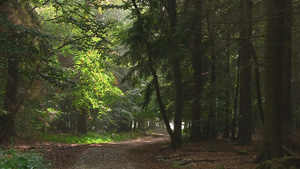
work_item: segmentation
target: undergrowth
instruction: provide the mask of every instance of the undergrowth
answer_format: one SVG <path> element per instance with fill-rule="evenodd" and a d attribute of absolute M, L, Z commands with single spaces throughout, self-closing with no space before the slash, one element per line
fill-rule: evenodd
<path fill-rule="evenodd" d="M 0 150 L 0 168 L 3 169 L 44 169 L 51 168 L 51 163 L 48 161 L 44 159 L 42 155 L 37 153 L 38 152 L 22 152 L 15 150 L 17 149 L 11 148 L 13 149 L 5 150 Z"/>
<path fill-rule="evenodd" d="M 136 138 L 140 136 L 139 134 L 135 133 L 104 133 L 100 134 L 91 132 L 89 132 L 85 135 L 77 136 L 73 136 L 70 134 L 45 134 L 42 136 L 42 140 L 45 141 L 49 141 L 61 143 L 74 144 L 95 144 L 103 143 L 116 142 L 123 141 Z"/>

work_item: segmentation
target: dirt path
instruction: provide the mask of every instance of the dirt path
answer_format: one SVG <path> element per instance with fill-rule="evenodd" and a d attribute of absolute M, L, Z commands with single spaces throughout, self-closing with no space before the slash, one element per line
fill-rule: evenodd
<path fill-rule="evenodd" d="M 157 134 L 143 137 L 139 139 L 113 143 L 84 145 L 72 144 L 65 144 L 49 142 L 38 142 L 24 143 L 20 142 L 16 147 L 18 150 L 25 151 L 36 151 L 43 154 L 46 159 L 50 160 L 54 169 L 163 169 L 182 168 L 209 169 L 214 168 L 235 169 L 239 169 L 243 168 L 248 169 L 252 169 L 256 166 L 253 162 L 259 151 L 261 137 L 257 137 L 250 146 L 241 146 L 228 140 L 219 140 L 212 142 L 206 142 L 196 143 L 184 142 L 183 148 L 175 149 L 170 148 L 169 138 L 167 135 Z M 2 148 L 9 148 L 9 146 L 4 147 Z"/>
<path fill-rule="evenodd" d="M 160 135 L 156 134 L 139 139 L 121 142 L 105 144 L 91 145 L 91 147 L 87 149 L 81 154 L 79 155 L 73 168 L 76 169 L 133 169 L 150 169 L 150 167 L 135 154 L 132 151 L 146 146 L 152 144 L 162 143 L 167 142 L 169 138 L 165 135 Z"/>

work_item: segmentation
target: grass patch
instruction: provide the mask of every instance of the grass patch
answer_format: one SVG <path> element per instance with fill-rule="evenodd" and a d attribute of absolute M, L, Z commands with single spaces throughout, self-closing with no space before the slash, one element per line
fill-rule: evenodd
<path fill-rule="evenodd" d="M 15 149 L 13 148 L 9 150 L 0 150 L 0 168 L 3 169 L 11 169 L 15 168 L 22 169 L 38 169 L 42 168 L 44 169 L 51 168 L 51 163 L 43 158 L 43 156 L 35 152 L 26 152 L 26 153 L 18 151 Z"/>
<path fill-rule="evenodd" d="M 57 135 L 51 134 L 44 134 L 41 139 L 44 141 L 49 141 L 61 143 L 74 144 L 93 144 L 97 143 L 97 144 L 101 143 L 118 142 L 132 139 L 140 137 L 140 134 L 136 133 L 104 133 L 100 134 L 91 132 L 89 132 L 85 135 L 77 136 L 71 136 L 71 134 L 61 134 Z"/>

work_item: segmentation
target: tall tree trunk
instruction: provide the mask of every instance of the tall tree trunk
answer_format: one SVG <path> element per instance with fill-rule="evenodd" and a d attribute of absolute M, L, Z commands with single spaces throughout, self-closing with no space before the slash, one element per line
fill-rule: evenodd
<path fill-rule="evenodd" d="M 199 33 L 195 34 L 193 34 L 192 39 L 192 52 L 193 50 L 192 57 L 192 67 L 194 71 L 193 76 L 193 92 L 192 113 L 192 122 L 190 140 L 196 142 L 201 140 L 201 122 L 200 124 L 201 117 L 201 113 L 202 109 L 201 104 L 202 82 L 202 56 L 201 52 L 202 46 L 201 47 L 202 37 L 202 25 L 201 21 L 196 21 L 194 24 L 194 28 L 192 29 L 196 29 Z M 202 0 L 199 0 L 194 2 L 195 8 L 195 10 L 199 12 L 199 13 L 201 17 L 202 11 Z"/>
<path fill-rule="evenodd" d="M 212 106 L 210 112 L 210 121 L 211 123 L 210 138 L 208 139 L 213 140 L 217 140 L 218 132 L 218 119 L 215 107 L 216 105 L 216 100 L 214 96 L 215 96 L 215 89 L 212 90 L 212 95 L 214 99 L 212 101 Z M 212 69 L 211 86 L 212 84 L 214 89 L 215 88 L 216 76 L 216 57 L 214 52 L 212 52 Z"/>
<path fill-rule="evenodd" d="M 160 92 L 160 87 L 158 82 L 158 78 L 156 72 L 156 71 L 153 66 L 152 56 L 150 52 L 149 57 L 148 65 L 150 70 L 151 71 L 154 83 L 154 85 L 156 93 L 157 100 L 160 110 L 161 113 L 167 129 L 167 131 L 171 138 L 173 148 L 174 147 L 177 145 L 177 142 L 173 132 L 170 126 L 169 118 L 168 117 L 164 106 Z"/>
<path fill-rule="evenodd" d="M 216 106 L 216 96 L 215 92 L 216 74 L 216 53 L 214 48 L 213 49 L 212 47 L 211 56 L 211 84 L 212 88 L 211 95 L 211 105 L 209 112 L 209 118 L 207 127 L 208 129 L 207 139 L 214 140 L 218 139 L 217 138 L 218 133 L 217 126 L 217 119 L 216 112 L 217 112 L 215 108 Z M 211 26 L 209 23 L 210 23 L 208 16 L 206 19 L 207 19 L 208 25 L 207 24 L 208 29 L 208 33 L 211 39 L 211 46 L 213 46 L 214 47 L 215 43 L 215 31 Z"/>
<path fill-rule="evenodd" d="M 1 124 L 0 137 L 0 144 L 3 142 L 6 137 L 13 137 L 14 135 L 14 114 L 17 107 L 17 103 L 18 85 L 18 61 L 13 57 L 8 59 L 8 69 L 6 89 L 5 94 L 5 98 L 3 110 L 7 112 L 5 114 L 1 114 L 0 119 Z"/>
<path fill-rule="evenodd" d="M 259 66 L 256 54 L 254 48 L 253 44 L 252 46 L 251 44 L 252 52 L 254 66 L 255 80 L 256 95 L 258 108 L 258 109 L 261 121 L 262 121 L 263 124 L 264 121 L 264 113 L 262 101 L 261 88 L 260 79 L 260 75 Z"/>
<path fill-rule="evenodd" d="M 133 121 L 133 131 L 136 131 L 137 127 L 137 122 L 135 118 Z"/>
<path fill-rule="evenodd" d="M 241 42 L 241 46 L 240 55 L 241 59 L 240 74 L 241 81 L 240 92 L 240 101 L 241 123 L 240 144 L 244 144 L 243 145 L 251 143 L 252 139 L 252 135 L 251 128 L 252 124 L 251 118 L 252 120 L 251 113 L 251 77 L 252 79 L 251 70 L 251 49 L 252 23 L 251 25 L 252 17 L 252 0 L 240 0 L 240 13 L 242 18 L 241 21 L 242 21 L 240 34 Z"/>
<path fill-rule="evenodd" d="M 177 58 L 175 58 L 174 69 L 174 76 L 175 96 L 175 106 L 174 125 L 174 134 L 175 138 L 177 141 L 177 145 L 173 145 L 176 147 L 180 147 L 182 144 L 182 132 L 181 134 L 182 126 L 182 117 L 183 103 L 182 86 L 181 77 L 181 73 L 179 63 L 179 59 Z"/>
<path fill-rule="evenodd" d="M 157 100 L 160 110 L 168 132 L 171 138 L 172 143 L 172 147 L 176 147 L 178 145 L 177 140 L 170 126 L 169 118 L 168 117 L 164 106 L 160 92 L 160 88 L 157 75 L 156 70 L 154 67 L 152 55 L 152 50 L 147 40 L 145 42 L 149 59 L 148 62 L 148 66 L 153 78 L 155 90 L 156 92 Z M 132 0 L 133 5 L 136 11 L 137 16 L 138 18 L 139 26 L 139 30 L 143 36 L 145 33 L 145 32 L 143 28 L 143 21 L 141 17 L 141 14 L 135 0 Z M 181 138 L 180 141 L 181 143 Z"/>
<path fill-rule="evenodd" d="M 237 67 L 237 72 L 236 87 L 235 97 L 234 104 L 234 110 L 233 117 L 232 126 L 232 130 L 231 128 L 232 132 L 231 139 L 233 140 L 237 138 L 235 137 L 236 131 L 236 125 L 237 107 L 239 94 L 240 82 L 240 75 L 239 71 L 240 67 L 240 56 L 238 56 Z"/>
<path fill-rule="evenodd" d="M 194 56 L 193 61 L 194 59 L 193 66 L 194 74 L 193 81 L 194 79 L 193 90 L 193 94 L 192 113 L 192 122 L 191 131 L 190 140 L 196 142 L 201 140 L 201 122 L 200 124 L 201 116 L 201 96 L 202 86 L 201 67 L 201 56 L 197 55 L 198 56 Z"/>
<path fill-rule="evenodd" d="M 274 158 L 279 158 L 283 156 L 282 143 L 282 107 L 282 94 L 283 66 L 284 44 L 283 46 L 284 38 L 284 6 L 286 0 L 279 0 L 275 1 L 268 1 L 267 8 L 267 29 L 266 52 L 266 58 L 268 64 L 266 68 L 265 92 L 266 96 L 266 105 L 264 120 L 264 126 L 263 145 L 261 154 L 258 157 L 258 161 L 271 159 Z"/>
<path fill-rule="evenodd" d="M 5 114 L 1 113 L 0 116 L 0 144 L 7 138 L 15 136 L 14 135 L 14 124 L 15 110 L 17 109 L 17 105 L 18 83 L 18 62 L 16 56 L 8 56 L 7 65 L 7 76 L 5 93 L 4 104 L 3 110 L 6 111 Z M 18 25 L 19 23 L 16 18 L 15 14 L 16 10 L 11 10 L 11 6 L 15 5 L 17 4 L 17 0 L 12 0 L 10 1 L 5 1 L 1 2 L 0 10 L 0 14 L 7 17 L 6 19 L 11 23 L 15 25 Z M 3 52 L 1 58 L 5 55 L 10 55 L 6 53 Z M 12 44 L 16 42 L 14 38 Z M 13 34 L 13 32 L 10 33 Z"/>
<path fill-rule="evenodd" d="M 284 46 L 283 67 L 283 86 L 282 94 L 283 92 L 282 99 L 282 107 L 283 131 L 282 135 L 283 133 L 284 142 L 289 142 L 288 137 L 291 133 L 292 127 L 292 122 L 291 101 L 291 65 L 292 67 L 291 60 L 291 20 L 292 0 L 285 0 L 285 4 L 284 25 Z"/>
<path fill-rule="evenodd" d="M 173 147 L 180 147 L 182 144 L 182 135 L 181 131 L 182 125 L 182 119 L 183 103 L 182 82 L 180 66 L 180 60 L 178 55 L 172 54 L 172 65 L 174 78 L 175 96 L 175 104 L 174 125 L 174 136 L 177 141 L 176 144 L 178 145 L 173 145 Z M 177 23 L 177 13 L 176 0 L 168 0 L 167 3 L 167 7 L 170 25 L 170 30 L 171 34 L 173 37 L 173 44 L 175 48 L 177 44 L 177 43 L 175 39 L 175 35 Z"/>
<path fill-rule="evenodd" d="M 226 108 L 225 108 L 224 125 L 224 130 L 223 137 L 225 138 L 229 138 L 230 130 L 230 116 L 231 118 L 230 109 L 230 87 L 229 83 L 230 75 L 230 53 L 228 48 L 226 51 L 226 65 L 225 69 L 227 80 L 227 84 L 225 94 L 226 98 L 225 102 Z M 228 37 L 229 39 L 230 35 L 230 33 Z"/>
<path fill-rule="evenodd" d="M 200 124 L 201 116 L 201 95 L 202 87 L 201 66 L 201 55 L 200 57 L 199 55 L 194 57 L 194 65 L 193 63 L 194 74 L 193 94 L 192 113 L 192 122 L 191 131 L 190 140 L 196 142 L 201 140 L 201 122 Z"/>

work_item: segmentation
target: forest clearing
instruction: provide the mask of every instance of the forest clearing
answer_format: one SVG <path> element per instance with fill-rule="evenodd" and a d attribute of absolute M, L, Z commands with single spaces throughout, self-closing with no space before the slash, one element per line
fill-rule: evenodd
<path fill-rule="evenodd" d="M 300 168 L 299 150 L 300 108 L 300 0 L 294 0 L 45 0 L 0 0 L 0 168 L 163 168 L 250 168 L 263 169 Z"/>

